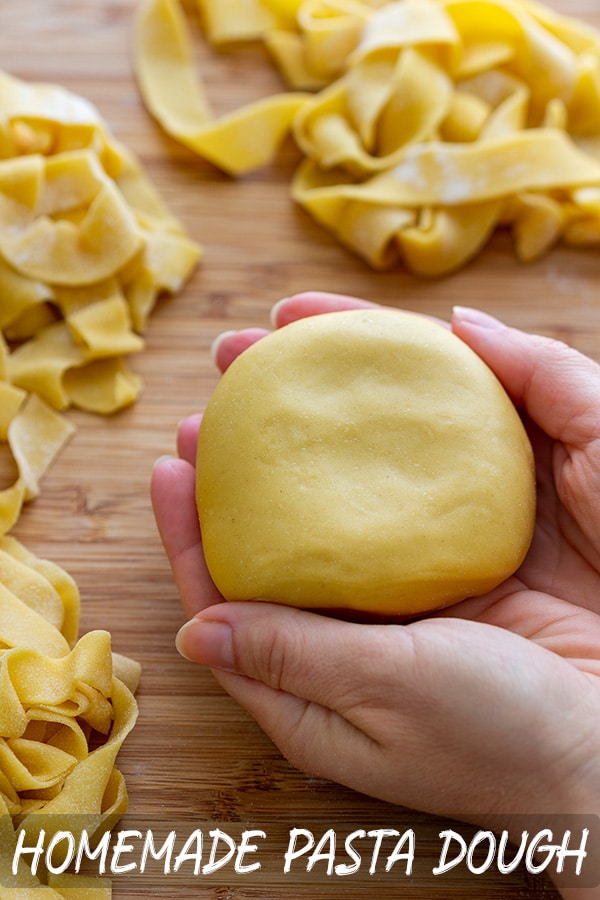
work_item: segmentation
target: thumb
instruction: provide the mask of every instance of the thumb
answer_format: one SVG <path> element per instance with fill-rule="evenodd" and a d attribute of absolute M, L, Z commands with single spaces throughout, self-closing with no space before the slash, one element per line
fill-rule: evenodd
<path fill-rule="evenodd" d="M 217 680 L 232 697 L 246 709 L 294 766 L 315 776 L 344 781 L 338 770 L 340 748 L 350 775 L 364 770 L 364 750 L 370 747 L 371 740 L 346 712 L 361 707 L 369 681 L 377 681 L 376 693 L 385 696 L 386 666 L 366 679 L 364 668 L 372 669 L 372 659 L 381 659 L 381 647 L 372 646 L 384 626 L 374 626 L 371 632 L 358 626 L 283 605 L 264 602 L 227 602 L 200 612 L 180 629 L 176 639 L 177 648 L 184 658 L 210 667 Z"/>
<path fill-rule="evenodd" d="M 524 791 L 515 771 L 537 771 L 530 785 L 535 792 L 545 770 L 555 783 L 554 759 L 563 757 L 562 737 L 557 740 L 554 715 L 546 719 L 538 715 L 541 692 L 559 717 L 572 701 L 563 691 L 563 671 L 568 664 L 517 635 L 483 623 L 453 618 L 424 619 L 408 625 L 358 625 L 267 602 L 233 602 L 218 604 L 201 612 L 178 633 L 178 647 L 183 656 L 211 667 L 218 681 L 255 719 L 293 765 L 309 773 L 389 801 L 442 814 L 461 809 L 470 813 L 483 812 L 485 803 L 501 799 L 507 812 L 533 805 L 538 799 Z M 525 677 L 529 690 L 521 689 Z"/>
<path fill-rule="evenodd" d="M 472 348 L 495 373 L 517 406 L 524 409 L 533 422 L 552 438 L 569 445 L 581 448 L 600 437 L 600 365 L 560 341 L 538 335 L 533 335 L 505 325 L 496 319 L 478 310 L 456 306 L 452 319 L 453 332 Z"/>

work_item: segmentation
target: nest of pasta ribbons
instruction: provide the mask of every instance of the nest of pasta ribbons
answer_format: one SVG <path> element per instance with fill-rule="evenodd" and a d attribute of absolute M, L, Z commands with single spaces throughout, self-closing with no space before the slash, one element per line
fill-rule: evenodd
<path fill-rule="evenodd" d="M 291 182 L 291 198 L 377 270 L 402 263 L 421 276 L 443 276 L 473 259 L 498 226 L 511 229 L 517 256 L 525 262 L 538 258 L 559 241 L 576 246 L 597 245 L 600 239 L 600 36 L 594 28 L 526 0 L 237 0 L 199 0 L 207 38 L 219 49 L 237 41 L 261 40 L 268 49 L 290 90 L 245 106 L 223 118 L 215 118 L 194 61 L 192 33 L 177 0 L 146 0 L 138 7 L 134 61 L 139 88 L 149 110 L 169 134 L 228 173 L 238 176 L 270 162 L 284 137 L 291 135 L 304 156 Z"/>
<path fill-rule="evenodd" d="M 28 847 L 41 827 L 48 835 L 65 828 L 94 835 L 113 825 L 127 808 L 127 792 L 123 777 L 115 765 L 116 755 L 138 716 L 135 696 L 141 670 L 137 663 L 112 651 L 110 634 L 102 629 L 78 636 L 80 598 L 76 583 L 61 567 L 35 556 L 10 534 L 25 503 L 38 495 L 41 479 L 75 428 L 64 413 L 71 405 L 106 416 L 134 402 L 143 386 L 125 359 L 143 349 L 146 323 L 160 294 L 180 291 L 202 253 L 164 206 L 134 157 L 114 139 L 97 112 L 87 101 L 55 85 L 31 85 L 0 72 L 0 437 L 16 467 L 16 477 L 0 495 L 0 885 L 56 897 L 73 896 L 93 886 L 97 896 L 110 896 L 110 884 L 64 879 L 58 881 L 42 870 L 34 876 L 22 861 L 16 876 L 11 867 L 20 828 L 28 832 Z"/>

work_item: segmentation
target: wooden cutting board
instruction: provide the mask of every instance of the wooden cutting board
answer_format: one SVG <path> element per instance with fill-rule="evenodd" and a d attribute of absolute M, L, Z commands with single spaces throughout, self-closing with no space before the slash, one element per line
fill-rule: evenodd
<path fill-rule="evenodd" d="M 23 79 L 58 82 L 93 101 L 118 135 L 139 157 L 170 207 L 205 249 L 205 259 L 181 297 L 161 305 L 150 322 L 146 351 L 131 363 L 144 380 L 144 394 L 134 407 L 108 420 L 72 413 L 78 431 L 45 480 L 41 496 L 26 509 L 14 533 L 32 550 L 66 567 L 77 580 L 83 599 L 82 630 L 110 628 L 115 649 L 141 660 L 140 719 L 118 759 L 130 791 L 129 827 L 141 830 L 171 823 L 208 829 L 210 823 L 233 835 L 246 828 L 266 831 L 260 850 L 261 872 L 236 877 L 231 866 L 192 884 L 159 874 L 149 882 L 132 878 L 115 882 L 115 897 L 273 898 L 411 898 L 534 898 L 555 896 L 544 880 L 520 870 L 509 876 L 469 874 L 462 866 L 442 878 L 431 875 L 440 851 L 439 833 L 447 822 L 382 803 L 295 771 L 243 710 L 218 688 L 209 673 L 183 661 L 174 650 L 174 636 L 183 619 L 172 578 L 155 529 L 148 493 L 151 464 L 161 454 L 173 452 L 176 425 L 184 416 L 203 407 L 218 379 L 208 351 L 213 340 L 222 330 L 252 325 L 268 326 L 270 306 L 279 298 L 309 288 L 345 292 L 447 318 L 454 303 L 479 306 L 512 324 L 562 339 L 600 359 L 600 254 L 559 248 L 541 261 L 525 266 L 515 260 L 508 237 L 500 233 L 470 267 L 444 280 L 427 282 L 400 271 L 377 275 L 339 246 L 289 201 L 287 187 L 296 157 L 289 147 L 275 165 L 235 183 L 163 136 L 140 104 L 130 67 L 131 21 L 135 0 L 3 0 L 0 10 L 0 67 Z M 309 875 L 301 865 L 283 876 L 282 861 L 291 827 L 311 829 L 317 838 L 333 827 L 340 838 L 357 829 L 415 829 L 416 863 L 410 878 L 402 865 L 368 876 L 368 858 L 354 877 L 326 877 L 324 864 Z M 217 115 L 282 86 L 261 50 L 253 46 L 220 55 L 201 47 L 198 59 Z M 551 5 L 600 27 L 599 0 L 554 0 Z"/>

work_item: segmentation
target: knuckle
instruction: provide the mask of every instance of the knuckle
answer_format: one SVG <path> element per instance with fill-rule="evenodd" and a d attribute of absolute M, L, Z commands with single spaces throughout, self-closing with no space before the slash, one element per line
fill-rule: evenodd
<path fill-rule="evenodd" d="M 255 677 L 273 689 L 279 691 L 284 691 L 295 682 L 296 661 L 303 658 L 297 629 L 290 627 L 283 627 L 279 621 L 279 616 L 270 616 L 264 620 L 253 623 L 254 627 L 260 629 L 260 634 L 248 643 L 252 651 L 251 673 Z"/>

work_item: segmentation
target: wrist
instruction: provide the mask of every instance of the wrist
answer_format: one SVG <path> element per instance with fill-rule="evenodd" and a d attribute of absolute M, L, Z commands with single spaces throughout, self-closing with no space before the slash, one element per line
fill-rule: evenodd
<path fill-rule="evenodd" d="M 581 878 L 561 879 L 557 877 L 553 879 L 563 900 L 600 900 L 600 740 L 595 740 L 598 745 L 588 759 L 588 763 L 582 767 L 570 781 L 565 783 L 563 803 L 567 813 L 561 817 L 566 827 L 572 827 L 574 834 L 581 831 L 583 827 L 587 827 L 588 833 L 585 849 L 586 856 L 582 863 Z"/>
<path fill-rule="evenodd" d="M 564 754 L 561 761 L 549 777 L 538 776 L 537 803 L 528 807 L 536 812 L 506 816 L 502 826 L 508 833 L 513 844 L 518 847 L 524 832 L 528 832 L 530 842 L 538 834 L 542 839 L 530 865 L 533 874 L 536 866 L 541 866 L 556 888 L 563 900 L 600 900 L 600 735 L 591 727 L 588 738 L 571 734 L 569 752 Z"/>

